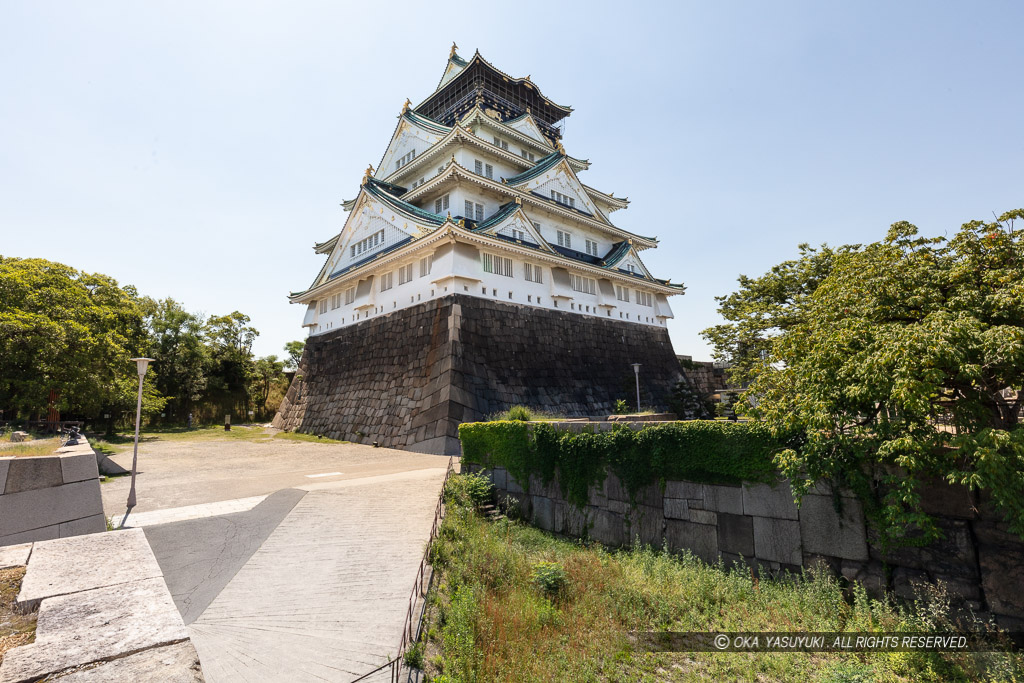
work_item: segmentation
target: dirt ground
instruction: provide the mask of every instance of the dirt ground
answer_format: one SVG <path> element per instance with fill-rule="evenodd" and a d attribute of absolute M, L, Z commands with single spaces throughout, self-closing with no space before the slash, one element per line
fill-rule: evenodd
<path fill-rule="evenodd" d="M 36 621 L 37 614 L 33 612 L 26 614 L 19 613 L 15 608 L 15 599 L 20 589 L 21 583 L 26 571 L 26 567 L 15 567 L 0 570 L 0 663 L 7 651 L 19 646 L 33 642 L 35 637 Z"/>

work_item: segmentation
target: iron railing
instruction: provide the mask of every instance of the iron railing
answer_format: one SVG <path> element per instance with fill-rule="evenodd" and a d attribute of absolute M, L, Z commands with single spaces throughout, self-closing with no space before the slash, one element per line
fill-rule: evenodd
<path fill-rule="evenodd" d="M 394 683 L 398 683 L 401 676 L 404 656 L 407 649 L 417 638 L 425 609 L 425 600 L 432 585 L 433 575 L 432 571 L 427 575 L 431 547 L 436 537 L 445 514 L 444 491 L 450 477 L 454 470 L 454 456 L 450 456 L 447 468 L 435 509 L 431 530 L 418 567 L 414 584 L 409 598 L 407 610 L 397 653 L 395 657 L 382 665 L 354 679 L 351 683 L 367 680 L 374 675 L 389 669 L 390 680 Z M 424 601 L 423 607 L 420 611 L 419 618 L 415 616 L 416 612 L 415 607 L 420 600 Z"/>

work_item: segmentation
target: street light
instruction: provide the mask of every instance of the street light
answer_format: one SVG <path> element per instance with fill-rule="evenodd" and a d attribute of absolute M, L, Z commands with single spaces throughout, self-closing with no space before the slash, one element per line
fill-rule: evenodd
<path fill-rule="evenodd" d="M 636 363 L 632 364 L 636 378 L 637 404 L 637 413 L 639 413 L 641 409 L 640 406 L 640 398 L 639 375 L 639 370 L 642 364 Z"/>
<path fill-rule="evenodd" d="M 141 416 L 141 409 L 143 386 L 143 380 L 148 368 L 148 364 L 156 359 L 142 357 L 130 359 L 136 362 L 139 380 L 139 384 L 136 416 L 133 460 L 131 474 L 131 482 L 125 517 L 122 521 L 121 526 L 123 526 L 128 514 L 136 505 L 136 493 L 135 486 L 136 478 L 138 446 Z"/>

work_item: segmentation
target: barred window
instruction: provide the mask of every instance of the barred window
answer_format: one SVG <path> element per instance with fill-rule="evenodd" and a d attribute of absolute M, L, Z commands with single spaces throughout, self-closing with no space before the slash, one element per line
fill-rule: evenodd
<path fill-rule="evenodd" d="M 512 259 L 487 253 L 482 253 L 482 261 L 484 272 L 497 274 L 508 277 L 514 277 L 513 272 L 513 263 Z"/>
<path fill-rule="evenodd" d="M 596 294 L 596 280 L 578 275 L 571 276 L 572 286 L 574 290 L 583 293 Z"/>
<path fill-rule="evenodd" d="M 388 272 L 380 276 L 380 292 L 386 291 L 392 288 L 393 284 L 393 272 Z"/>
<path fill-rule="evenodd" d="M 425 257 L 421 258 L 419 262 L 419 276 L 423 277 L 431 273 L 433 259 L 433 255 Z"/>
<path fill-rule="evenodd" d="M 543 271 L 542 267 L 527 263 L 524 266 L 524 270 L 525 280 L 538 283 L 543 283 Z"/>

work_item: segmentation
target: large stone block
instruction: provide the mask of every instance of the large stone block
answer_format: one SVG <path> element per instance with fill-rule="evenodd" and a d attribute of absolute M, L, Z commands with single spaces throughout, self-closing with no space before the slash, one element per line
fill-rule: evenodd
<path fill-rule="evenodd" d="M 782 482 L 775 486 L 771 486 L 764 484 L 746 485 L 742 488 L 743 506 L 743 513 L 748 515 L 781 519 L 798 520 L 798 511 L 793 496 L 792 490 L 788 483 Z"/>
<path fill-rule="evenodd" d="M 663 513 L 665 517 L 669 518 L 687 520 L 689 519 L 689 510 L 688 501 L 685 499 L 665 498 L 663 502 Z"/>
<path fill-rule="evenodd" d="M 669 548 L 677 551 L 688 550 L 701 559 L 709 563 L 717 563 L 719 550 L 718 546 L 717 531 L 715 526 L 701 524 L 685 521 L 668 519 L 666 523 L 666 539 Z"/>
<path fill-rule="evenodd" d="M 704 509 L 717 512 L 724 512 L 732 514 L 743 514 L 743 489 L 738 486 L 710 485 L 703 485 L 703 491 Z"/>
<path fill-rule="evenodd" d="M 981 575 L 981 583 L 985 598 L 992 612 L 1024 620 L 1024 542 L 1010 533 L 1004 523 L 978 523 L 973 526 L 978 539 L 977 552 Z"/>
<path fill-rule="evenodd" d="M 32 546 L 31 542 L 23 544 L 0 547 L 0 569 L 23 565 L 27 565 Z"/>
<path fill-rule="evenodd" d="M 551 498 L 540 496 L 532 496 L 532 523 L 542 529 L 550 531 L 554 529 L 554 506 Z"/>
<path fill-rule="evenodd" d="M 623 516 L 607 510 L 595 509 L 590 519 L 590 525 L 589 534 L 592 539 L 604 544 L 617 547 L 624 545 L 628 542 L 625 529 L 625 521 Z"/>
<path fill-rule="evenodd" d="M 634 543 L 638 540 L 641 544 L 656 547 L 662 547 L 664 539 L 665 518 L 661 507 L 638 505 L 631 509 L 626 518 L 629 530 L 629 542 Z"/>
<path fill-rule="evenodd" d="M 89 452 L 76 455 L 72 455 L 61 457 L 60 461 L 62 473 L 62 479 L 64 484 L 95 479 L 99 476 L 96 457 L 90 448 Z"/>
<path fill-rule="evenodd" d="M 665 485 L 664 497 L 668 498 L 703 499 L 703 484 L 681 481 L 668 481 Z"/>
<path fill-rule="evenodd" d="M 34 543 L 30 569 L 23 580 L 18 599 L 19 604 L 30 604 L 49 597 L 122 584 L 141 579 L 161 578 L 162 573 L 141 527 L 96 535 L 78 536 Z"/>
<path fill-rule="evenodd" d="M 197 653 L 190 641 L 150 649 L 118 659 L 103 663 L 93 668 L 84 668 L 53 678 L 54 683 L 138 683 L 146 681 L 158 681 L 162 683 L 201 683 L 205 681 Z"/>
<path fill-rule="evenodd" d="M 59 538 L 106 532 L 106 524 L 106 518 L 104 514 L 97 514 L 85 518 L 63 522 L 59 526 Z"/>
<path fill-rule="evenodd" d="M 731 553 L 749 558 L 754 556 L 753 519 L 748 516 L 725 513 L 719 513 L 717 518 L 718 548 L 724 553 Z"/>
<path fill-rule="evenodd" d="M 60 486 L 63 482 L 60 458 L 55 456 L 17 458 L 9 462 L 5 489 L 3 493 L 7 495 L 28 491 Z"/>
<path fill-rule="evenodd" d="M 841 497 L 838 501 L 841 507 L 840 511 L 835 510 L 835 498 L 813 495 L 805 495 L 802 500 L 799 516 L 804 552 L 824 555 L 859 561 L 865 561 L 869 559 L 864 518 L 860 501 Z"/>
<path fill-rule="evenodd" d="M 50 540 L 59 538 L 60 534 L 60 524 L 53 524 L 46 526 L 11 534 L 0 536 L 0 547 L 18 544 L 30 543 L 34 541 Z"/>
<path fill-rule="evenodd" d="M 802 561 L 801 539 L 799 522 L 795 521 L 762 517 L 754 517 L 752 521 L 754 541 L 754 553 L 757 559 L 778 562 L 793 565 L 800 565 Z"/>
<path fill-rule="evenodd" d="M 38 613 L 36 642 L 7 651 L 0 668 L 0 681 L 30 681 L 77 666 L 118 658 L 144 649 L 186 640 L 189 636 L 162 577 L 44 599 Z M 25 577 L 31 576 L 31 568 Z"/>
<path fill-rule="evenodd" d="M 0 496 L 0 536 L 6 536 L 36 528 L 40 528 L 58 524 L 62 522 L 102 513 L 102 503 L 98 479 L 42 489 L 24 491 Z M 58 478 L 60 472 L 58 463 Z"/>
<path fill-rule="evenodd" d="M 6 481 L 9 467 L 14 458 L 12 457 L 0 457 L 0 494 L 2 494 L 5 489 Z"/>

